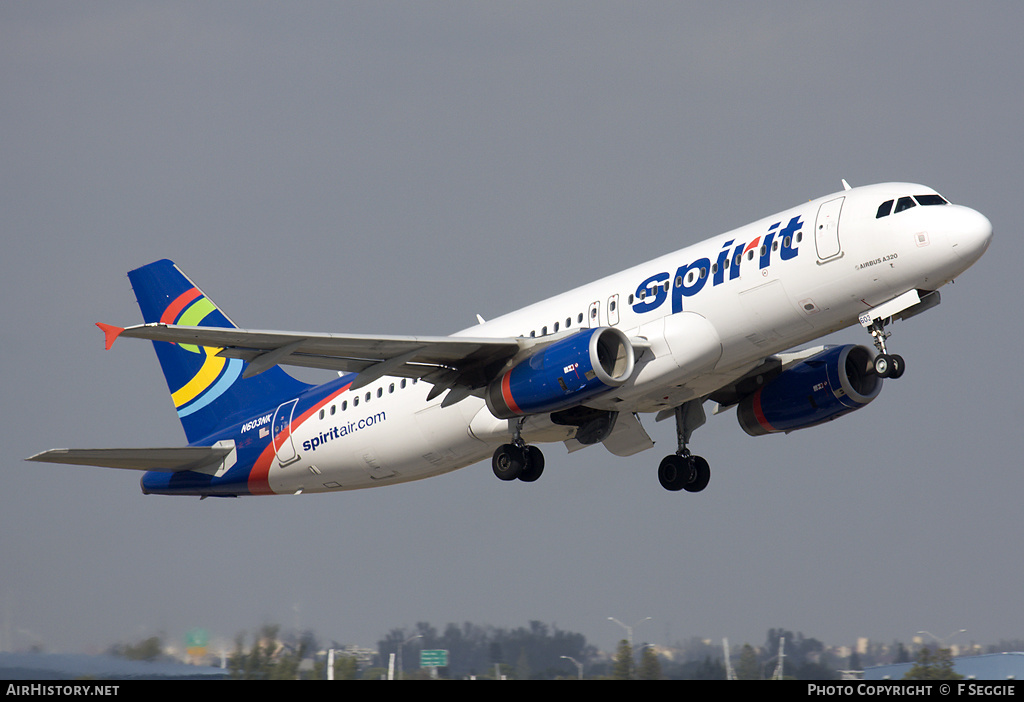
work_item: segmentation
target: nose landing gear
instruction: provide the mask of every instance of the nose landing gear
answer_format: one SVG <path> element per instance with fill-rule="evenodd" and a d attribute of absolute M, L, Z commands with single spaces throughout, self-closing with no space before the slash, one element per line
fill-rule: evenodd
<path fill-rule="evenodd" d="M 883 378 L 899 378 L 904 374 L 905 362 L 900 355 L 891 355 L 887 352 L 885 340 L 891 335 L 883 330 L 887 324 L 899 319 L 908 319 L 940 304 L 940 297 L 938 291 L 927 291 L 912 289 L 859 315 L 859 322 L 871 335 L 878 354 L 874 362 L 874 368 L 877 375 Z"/>
<path fill-rule="evenodd" d="M 905 370 L 905 363 L 903 357 L 897 354 L 887 354 L 885 340 L 892 334 L 884 331 L 884 321 L 876 318 L 866 327 L 873 339 L 874 345 L 879 352 L 874 361 L 874 370 L 879 377 L 896 379 L 902 376 Z"/>

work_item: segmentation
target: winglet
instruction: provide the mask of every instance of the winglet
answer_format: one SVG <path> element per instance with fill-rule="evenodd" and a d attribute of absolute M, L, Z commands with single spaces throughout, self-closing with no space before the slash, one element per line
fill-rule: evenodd
<path fill-rule="evenodd" d="M 124 330 L 124 328 L 119 327 L 102 323 L 96 323 L 96 326 L 102 330 L 105 336 L 105 346 L 106 350 L 109 350 L 118 337 Z"/>

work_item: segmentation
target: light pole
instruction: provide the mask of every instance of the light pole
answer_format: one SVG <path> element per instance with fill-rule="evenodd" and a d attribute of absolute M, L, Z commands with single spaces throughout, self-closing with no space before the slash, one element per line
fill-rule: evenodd
<path fill-rule="evenodd" d="M 924 634 L 929 636 L 936 640 L 940 645 L 944 644 L 946 640 L 952 638 L 952 637 L 961 633 L 966 633 L 967 629 L 961 629 L 947 635 L 947 636 L 941 639 L 933 634 L 927 631 L 918 631 L 917 634 Z"/>
<path fill-rule="evenodd" d="M 569 660 L 577 666 L 578 674 L 578 680 L 583 680 L 583 665 L 577 661 L 573 658 L 569 656 L 562 655 L 561 658 Z"/>
<path fill-rule="evenodd" d="M 945 643 L 947 640 L 961 633 L 965 633 L 967 629 L 960 629 L 949 634 L 945 637 L 941 639 L 930 632 L 926 631 L 917 631 L 918 636 L 922 634 L 932 637 L 937 643 L 940 650 L 946 648 Z"/>
<path fill-rule="evenodd" d="M 632 627 L 624 624 L 613 617 L 609 616 L 608 620 L 612 621 L 625 629 L 627 633 L 627 638 L 630 649 L 631 655 L 633 650 L 633 629 L 643 622 L 653 619 L 650 617 L 646 617 L 635 623 Z"/>
<path fill-rule="evenodd" d="M 399 644 L 398 651 L 398 671 L 397 678 L 402 680 L 403 672 L 403 653 L 404 645 L 418 638 L 422 638 L 422 635 L 414 635 Z"/>

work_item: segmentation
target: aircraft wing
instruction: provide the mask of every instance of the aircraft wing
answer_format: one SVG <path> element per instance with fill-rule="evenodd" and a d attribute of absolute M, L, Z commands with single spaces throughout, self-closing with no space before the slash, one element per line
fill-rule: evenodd
<path fill-rule="evenodd" d="M 200 470 L 206 467 L 220 464 L 235 450 L 233 445 L 218 446 L 209 447 L 131 448 L 79 449 L 52 449 L 35 455 L 24 460 L 40 462 L 108 467 L 129 470 L 175 472 Z"/>
<path fill-rule="evenodd" d="M 118 336 L 219 348 L 219 356 L 246 360 L 249 364 L 244 376 L 250 377 L 280 364 L 358 373 L 352 389 L 364 386 L 386 375 L 422 379 L 434 385 L 428 400 L 450 390 L 443 403 L 450 404 L 487 385 L 507 363 L 525 349 L 549 343 L 561 336 L 546 337 L 542 339 L 520 338 L 382 336 L 249 330 L 231 328 L 182 326 L 160 323 L 151 323 L 124 328 L 99 325 L 107 336 L 107 349 Z"/>

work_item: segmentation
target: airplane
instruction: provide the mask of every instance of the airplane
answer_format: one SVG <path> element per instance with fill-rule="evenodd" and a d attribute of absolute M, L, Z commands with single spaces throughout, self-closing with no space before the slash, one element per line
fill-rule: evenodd
<path fill-rule="evenodd" d="M 546 465 L 538 443 L 563 443 L 571 453 L 599 443 L 616 456 L 628 457 L 654 446 L 639 415 L 676 420 L 677 449 L 661 460 L 657 473 L 662 488 L 700 493 L 710 483 L 710 463 L 688 449 L 693 431 L 706 422 L 705 403 L 717 414 L 735 407 L 741 429 L 753 436 L 815 427 L 866 406 L 878 396 L 884 379 L 898 379 L 907 368 L 903 357 L 888 351 L 889 326 L 939 305 L 939 289 L 974 264 L 991 244 L 992 225 L 982 213 L 948 201 L 929 186 L 895 182 L 853 188 L 843 179 L 843 189 L 543 301 L 447 336 L 380 336 L 239 329 L 172 261 L 160 260 L 128 273 L 145 323 L 124 328 L 101 323 L 107 350 L 119 337 L 147 339 L 153 343 L 188 443 L 184 448 L 52 449 L 25 460 L 139 470 L 143 494 L 229 497 L 334 492 L 396 484 L 439 475 L 490 459 L 494 474 L 503 481 L 536 482 Z M 795 348 L 859 323 L 869 335 L 875 350 L 855 344 Z M 286 373 L 281 365 L 337 370 L 338 377 L 323 384 L 306 384 Z"/>

